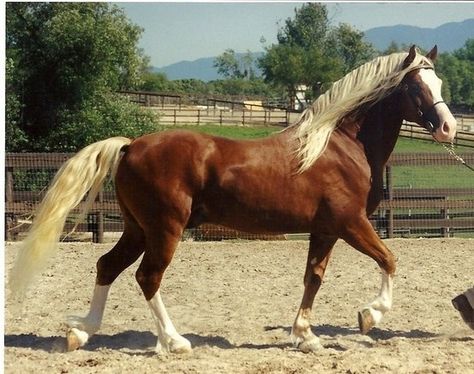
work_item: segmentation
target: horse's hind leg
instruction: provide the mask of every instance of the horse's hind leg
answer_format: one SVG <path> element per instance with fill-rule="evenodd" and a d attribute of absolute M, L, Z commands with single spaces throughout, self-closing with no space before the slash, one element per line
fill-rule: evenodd
<path fill-rule="evenodd" d="M 143 252 L 145 248 L 143 231 L 136 224 L 126 220 L 124 232 L 122 236 L 113 249 L 101 257 L 97 263 L 97 277 L 89 312 L 85 317 L 71 316 L 67 317 L 67 323 L 70 328 L 67 334 L 67 349 L 71 351 L 83 346 L 93 334 L 99 330 L 102 320 L 108 293 L 111 285 L 121 272 L 134 263 Z"/>
<path fill-rule="evenodd" d="M 146 248 L 144 256 L 140 265 L 136 273 L 136 278 L 143 292 L 151 311 L 157 327 L 158 337 L 156 348 L 157 354 L 163 350 L 174 353 L 183 353 L 191 350 L 191 343 L 186 339 L 178 334 L 167 312 L 161 297 L 159 289 L 164 272 L 170 263 L 174 254 L 176 248 L 181 238 L 184 226 L 177 223 L 168 222 L 160 225 L 160 229 L 153 228 L 147 231 L 146 236 Z"/>
<path fill-rule="evenodd" d="M 310 240 L 310 245 L 304 279 L 305 289 L 300 307 L 292 329 L 292 335 L 295 345 L 304 352 L 317 351 L 321 346 L 318 337 L 314 335 L 311 330 L 310 317 L 314 299 L 321 285 L 331 252 L 337 238 L 333 237 L 325 237 L 312 234 Z"/>
<path fill-rule="evenodd" d="M 380 291 L 378 295 L 373 301 L 369 303 L 358 313 L 359 327 L 362 333 L 364 334 L 381 321 L 383 316 L 392 306 L 392 299 L 393 277 L 396 267 L 395 257 L 378 236 L 367 218 L 364 217 L 350 225 L 346 226 L 346 232 L 343 238 L 345 241 L 356 249 L 374 259 L 380 267 L 382 271 L 382 282 Z"/>

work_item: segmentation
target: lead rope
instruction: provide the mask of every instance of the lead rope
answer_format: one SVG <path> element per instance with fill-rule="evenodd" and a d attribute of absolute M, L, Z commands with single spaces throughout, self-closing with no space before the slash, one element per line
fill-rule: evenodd
<path fill-rule="evenodd" d="M 454 149 L 454 144 L 452 143 L 448 144 L 450 145 L 448 146 L 444 143 L 439 142 L 436 138 L 435 140 L 438 144 L 442 145 L 445 150 L 456 160 L 462 164 L 469 169 L 469 170 L 474 171 L 474 168 L 468 164 L 466 162 L 462 157 L 457 154 L 456 153 Z"/>

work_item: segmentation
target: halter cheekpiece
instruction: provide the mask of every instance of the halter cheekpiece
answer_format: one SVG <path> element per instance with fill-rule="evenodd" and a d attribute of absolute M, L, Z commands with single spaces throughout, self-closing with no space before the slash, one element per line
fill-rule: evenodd
<path fill-rule="evenodd" d="M 411 100 L 417 111 L 418 116 L 421 118 L 425 128 L 431 133 L 435 133 L 436 129 L 440 124 L 437 126 L 433 125 L 433 119 L 432 114 L 435 109 L 436 105 L 440 104 L 445 103 L 442 99 L 434 103 L 424 112 L 422 111 L 421 106 L 417 101 L 417 97 L 415 95 L 410 89 L 407 84 L 405 90 L 406 90 Z M 434 70 L 433 66 L 429 65 L 422 65 L 413 68 L 407 72 L 410 72 L 415 70 L 424 69 L 429 69 Z"/>

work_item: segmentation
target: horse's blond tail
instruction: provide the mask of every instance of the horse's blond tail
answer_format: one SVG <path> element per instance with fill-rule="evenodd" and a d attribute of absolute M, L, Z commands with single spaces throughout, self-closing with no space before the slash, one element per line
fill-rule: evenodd
<path fill-rule="evenodd" d="M 31 227 L 27 236 L 19 249 L 16 261 L 9 277 L 9 288 L 15 298 L 21 299 L 35 275 L 45 268 L 48 260 L 54 253 L 69 212 L 78 205 L 89 191 L 84 207 L 77 223 L 87 213 L 101 188 L 109 171 L 114 174 L 120 159 L 120 153 L 124 146 L 130 144 L 131 140 L 123 137 L 116 137 L 91 144 L 83 149 L 65 163 L 57 173 L 37 210 Z"/>

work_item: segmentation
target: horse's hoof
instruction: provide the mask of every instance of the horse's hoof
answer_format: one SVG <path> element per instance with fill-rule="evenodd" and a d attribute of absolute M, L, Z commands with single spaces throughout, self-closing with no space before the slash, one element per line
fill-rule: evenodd
<path fill-rule="evenodd" d="M 86 343 L 88 339 L 88 334 L 85 332 L 81 331 L 76 328 L 71 328 L 67 333 L 66 337 L 67 341 L 67 351 L 70 352 L 76 350 L 86 344 Z"/>
<path fill-rule="evenodd" d="M 192 347 L 190 342 L 186 339 L 185 338 L 181 338 L 181 339 L 172 341 L 169 347 L 169 352 L 175 354 L 181 354 L 188 353 L 192 351 Z"/>
<path fill-rule="evenodd" d="M 315 352 L 320 350 L 324 348 L 323 347 L 317 337 L 313 337 L 312 339 L 305 341 L 302 342 L 297 345 L 297 348 L 304 353 L 306 353 Z"/>
<path fill-rule="evenodd" d="M 359 328 L 362 334 L 365 334 L 371 329 L 375 326 L 375 322 L 371 313 L 369 309 L 364 309 L 360 312 L 358 312 L 358 318 Z"/>

